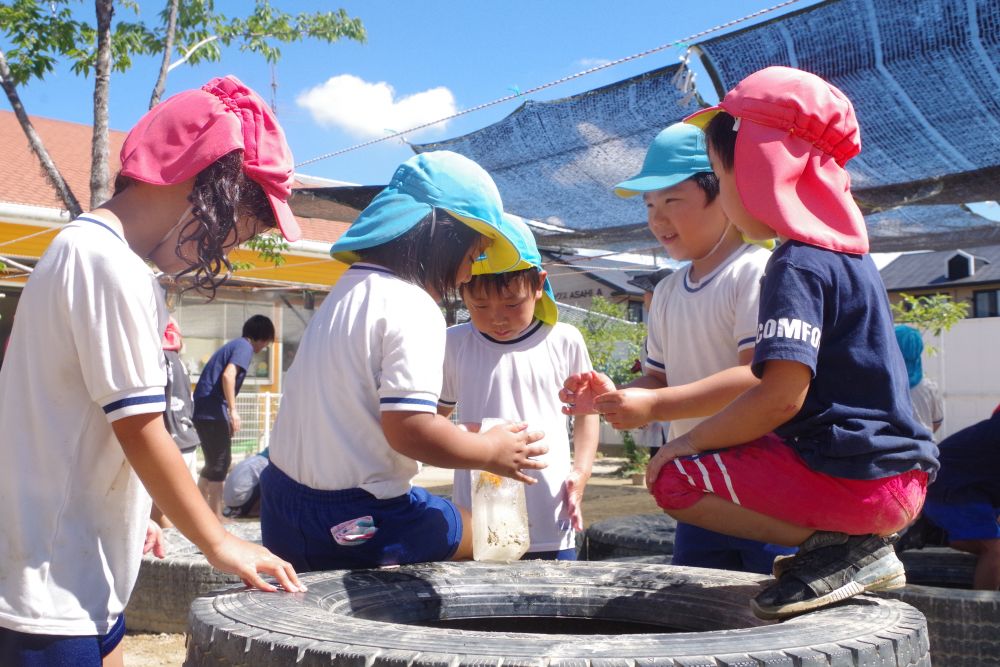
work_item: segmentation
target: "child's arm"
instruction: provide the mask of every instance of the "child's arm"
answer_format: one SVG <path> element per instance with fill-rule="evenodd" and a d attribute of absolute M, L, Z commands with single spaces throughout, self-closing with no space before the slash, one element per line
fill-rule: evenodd
<path fill-rule="evenodd" d="M 542 469 L 547 465 L 531 458 L 545 453 L 548 447 L 531 444 L 545 437 L 541 432 L 527 433 L 527 424 L 508 424 L 495 427 L 481 434 L 461 430 L 441 415 L 425 412 L 383 411 L 381 417 L 382 429 L 390 446 L 399 453 L 430 465 L 447 468 L 481 469 L 531 484 L 537 481 L 520 471 L 527 469 Z"/>
<path fill-rule="evenodd" d="M 241 427 L 241 419 L 237 411 L 236 398 L 236 378 L 238 373 L 237 366 L 230 362 L 225 368 L 220 379 L 224 399 L 228 407 L 230 422 L 230 430 L 231 434 L 237 433 Z"/>
<path fill-rule="evenodd" d="M 162 413 L 145 413 L 122 418 L 113 422 L 112 427 L 128 460 L 156 504 L 188 539 L 192 541 L 205 555 L 211 565 L 221 571 L 238 575 L 246 584 L 268 591 L 275 591 L 275 587 L 262 579 L 259 573 L 271 574 L 287 591 L 296 592 L 305 590 L 290 564 L 278 558 L 261 546 L 244 541 L 225 531 L 195 485 L 178 449 L 164 426 Z"/>
<path fill-rule="evenodd" d="M 770 432 L 796 415 L 801 408 L 811 383 L 812 371 L 807 365 L 795 361 L 772 360 L 765 363 L 763 376 L 758 384 L 740 395 L 720 412 L 702 422 L 688 433 L 665 444 L 649 462 L 646 475 L 647 486 L 651 486 L 663 465 L 678 457 L 691 455 L 706 451 L 725 448 L 750 442 Z"/>
<path fill-rule="evenodd" d="M 567 506 L 573 530 L 578 531 L 583 531 L 582 505 L 585 488 L 591 476 L 593 463 L 596 456 L 598 445 L 600 424 L 598 415 L 579 415 L 574 418 L 574 426 L 573 449 L 574 453 L 573 468 L 566 482 Z"/>
<path fill-rule="evenodd" d="M 668 386 L 664 375 L 664 383 L 659 387 L 650 387 L 647 381 L 645 389 L 636 381 L 616 391 L 612 391 L 596 397 L 593 405 L 615 429 L 622 430 L 641 427 L 653 421 L 663 421 L 710 416 L 722 409 L 743 393 L 759 383 L 749 367 L 753 357 L 753 348 L 739 352 L 739 365 L 728 368 L 696 381 L 682 385 Z"/>

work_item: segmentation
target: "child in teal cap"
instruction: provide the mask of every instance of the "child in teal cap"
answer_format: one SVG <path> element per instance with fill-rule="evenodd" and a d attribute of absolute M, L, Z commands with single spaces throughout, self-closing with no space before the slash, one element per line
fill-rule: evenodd
<path fill-rule="evenodd" d="M 271 437 L 270 464 L 261 475 L 263 542 L 304 570 L 357 568 L 472 557 L 471 523 L 468 514 L 450 502 L 411 484 L 421 461 L 435 466 L 484 469 L 532 484 L 528 471 L 546 467 L 532 458 L 545 452 L 545 446 L 533 445 L 543 434 L 527 432 L 527 424 L 513 423 L 478 434 L 466 432 L 436 414 L 445 349 L 445 324 L 438 302 L 470 279 L 474 262 L 484 271 L 514 268 L 521 256 L 510 239 L 514 232 L 503 215 L 499 194 L 490 176 L 474 162 L 452 152 L 423 153 L 401 164 L 390 182 L 331 250 L 333 256 L 350 264 L 307 327 L 285 383 L 284 395 Z"/>
<path fill-rule="evenodd" d="M 754 351 L 760 282 L 769 253 L 761 247 L 747 243 L 725 215 L 719 197 L 719 185 L 708 158 L 704 134 L 698 128 L 678 122 L 661 131 L 650 145 L 639 173 L 617 185 L 614 193 L 623 198 L 642 194 L 651 232 L 673 259 L 689 263 L 657 283 L 649 309 L 646 356 L 641 377 L 617 389 L 604 374 L 569 376 L 566 385 L 574 415 L 587 409 L 588 395 L 595 397 L 592 406 L 617 428 L 633 428 L 661 421 L 670 421 L 668 439 L 679 438 L 756 382 L 749 367 Z M 776 555 L 790 553 L 789 549 L 754 540 L 740 539 L 680 522 L 675 534 L 672 564 L 769 573 Z"/>
<path fill-rule="evenodd" d="M 574 417 L 572 459 L 566 420 L 557 396 L 564 377 L 573 373 L 588 373 L 593 368 L 581 333 L 570 324 L 556 321 L 559 313 L 530 228 L 517 218 L 507 216 L 517 234 L 512 237 L 521 255 L 521 263 L 510 272 L 477 274 L 460 289 L 472 321 L 448 329 L 443 383 L 438 412 L 447 417 L 457 408 L 460 422 L 475 431 L 484 419 L 494 417 L 526 422 L 545 433 L 547 469 L 529 472 L 539 483 L 525 489 L 531 544 L 524 559 L 576 560 L 574 530 L 582 530 L 582 499 L 598 446 L 599 417 L 595 414 Z M 455 470 L 453 500 L 462 507 L 471 507 L 471 476 L 468 470 Z"/>

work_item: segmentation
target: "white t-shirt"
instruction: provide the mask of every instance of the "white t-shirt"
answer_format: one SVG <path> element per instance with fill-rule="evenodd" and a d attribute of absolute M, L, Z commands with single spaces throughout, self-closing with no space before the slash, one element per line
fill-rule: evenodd
<path fill-rule="evenodd" d="M 419 463 L 391 449 L 381 427 L 381 411 L 435 412 L 441 386 L 445 344 L 445 322 L 440 310 L 424 289 L 398 278 L 387 269 L 371 264 L 355 263 L 343 275 L 308 324 L 295 359 L 286 376 L 283 396 L 270 441 L 270 461 L 296 482 L 317 490 L 363 489 L 383 500 L 408 493 Z"/>
<path fill-rule="evenodd" d="M 940 425 L 943 421 L 943 399 L 936 383 L 928 377 L 924 377 L 916 386 L 911 387 L 910 391 L 915 417 L 933 434 L 935 426 Z"/>
<path fill-rule="evenodd" d="M 532 552 L 559 550 L 574 547 L 574 538 L 565 505 L 564 482 L 572 469 L 566 416 L 562 414 L 558 394 L 566 377 L 593 369 L 581 332 L 569 324 L 547 325 L 536 319 L 523 335 L 511 341 L 497 341 L 476 330 L 470 322 L 448 329 L 441 405 L 450 408 L 457 407 L 459 423 L 478 423 L 487 417 L 527 422 L 532 430 L 544 430 L 548 453 L 538 458 L 549 466 L 541 471 L 525 471 L 540 481 L 525 488 Z M 455 470 L 453 498 L 457 505 L 471 507 L 471 473 L 467 470 Z"/>
<path fill-rule="evenodd" d="M 738 351 L 753 348 L 755 343 L 761 278 L 770 255 L 768 251 L 756 245 L 745 244 L 735 250 L 724 263 L 695 283 L 690 277 L 690 265 L 673 273 L 656 285 L 650 309 L 648 328 L 646 369 L 665 373 L 668 385 L 674 386 L 687 384 L 739 364 Z M 680 437 L 706 418 L 676 419 L 670 422 L 669 439 Z"/>
<path fill-rule="evenodd" d="M 105 634 L 124 609 L 138 573 L 151 502 L 112 431 L 111 423 L 126 416 L 164 411 L 166 375 L 160 341 L 168 318 L 161 291 L 150 269 L 128 246 L 117 223 L 86 216 L 67 225 L 51 243 L 23 289 L 0 379 L 0 527 L 0 626 L 24 633 L 66 635 Z"/>

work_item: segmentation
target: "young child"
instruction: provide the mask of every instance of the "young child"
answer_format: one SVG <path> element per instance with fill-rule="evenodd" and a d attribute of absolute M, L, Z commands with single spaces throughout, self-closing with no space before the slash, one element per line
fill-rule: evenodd
<path fill-rule="evenodd" d="M 924 510 L 924 517 L 945 532 L 948 546 L 978 555 L 973 584 L 976 590 L 1000 591 L 1000 413 L 989 418 L 959 431 L 939 443 L 941 468 L 935 482 L 930 485 Z"/>
<path fill-rule="evenodd" d="M 232 437 L 241 429 L 241 419 L 236 407 L 236 397 L 239 393 L 254 355 L 273 342 L 275 335 L 274 323 L 267 316 L 257 314 L 244 321 L 240 337 L 229 341 L 215 352 L 204 366 L 194 391 L 194 423 L 201 441 L 205 462 L 198 479 L 198 486 L 209 507 L 222 519 L 224 485 L 232 460 Z"/>
<path fill-rule="evenodd" d="M 519 267 L 509 272 L 476 275 L 460 290 L 472 321 L 448 329 L 443 385 L 438 412 L 447 417 L 457 407 L 460 421 L 476 431 L 484 418 L 495 417 L 527 423 L 543 431 L 548 452 L 542 459 L 549 465 L 544 471 L 532 474 L 540 483 L 526 488 L 526 504 L 530 528 L 530 547 L 524 559 L 576 560 L 574 532 L 583 529 L 581 504 L 598 446 L 599 417 L 595 414 L 574 417 L 572 462 L 566 420 L 557 397 L 563 378 L 570 374 L 591 371 L 591 360 L 580 332 L 570 324 L 557 322 L 558 310 L 531 231 L 523 222 L 509 215 L 521 257 Z M 471 506 L 471 473 L 467 470 L 455 470 L 453 496 L 454 503 L 468 510 Z"/>
<path fill-rule="evenodd" d="M 597 399 L 595 406 L 615 428 L 630 428 L 660 421 L 670 421 L 668 439 L 679 438 L 756 382 L 749 368 L 754 350 L 760 280 L 770 253 L 765 248 L 745 242 L 739 230 L 730 223 L 718 197 L 718 180 L 711 170 L 702 130 L 679 122 L 660 132 L 651 144 L 639 173 L 616 186 L 615 191 L 622 198 L 641 194 L 647 209 L 649 229 L 674 260 L 690 262 L 662 280 L 655 288 L 649 312 L 644 375 L 616 391 L 606 376 L 595 376 L 598 383 L 609 390 Z M 672 560 L 673 564 L 770 573 L 776 555 L 790 550 L 752 540 L 739 539 L 680 522 L 677 527 Z M 587 376 L 570 376 L 566 386 L 573 392 L 581 390 L 574 382 Z"/>
<path fill-rule="evenodd" d="M 508 270 L 520 261 L 495 183 L 479 165 L 457 154 L 442 151 L 419 154 L 400 165 L 390 182 L 330 250 L 334 257 L 351 265 L 310 321 L 285 381 L 285 391 L 270 441 L 270 461 L 261 476 L 263 543 L 304 570 L 368 567 L 471 557 L 472 538 L 469 516 L 450 502 L 411 485 L 420 461 L 440 467 L 480 468 L 533 484 L 524 470 L 545 468 L 545 464 L 529 458 L 546 452 L 543 445 L 533 445 L 543 434 L 526 432 L 526 424 L 500 425 L 483 434 L 467 433 L 436 413 L 441 384 L 447 329 L 438 302 L 470 279 L 474 261 L 486 271 Z"/>
<path fill-rule="evenodd" d="M 780 618 L 832 604 L 860 593 L 903 586 L 906 576 L 889 537 L 910 523 L 921 509 L 929 476 L 937 470 L 936 450 L 929 433 L 913 418 L 904 363 L 895 340 L 886 291 L 870 256 L 864 220 L 851 195 L 845 163 L 860 151 L 859 131 L 852 104 L 840 91 L 813 74 L 786 67 L 768 67 L 744 78 L 718 105 L 687 120 L 705 127 L 710 157 L 720 183 L 720 197 L 728 218 L 751 239 L 780 238 L 763 278 L 752 372 L 762 381 L 683 436 L 669 441 L 649 464 L 646 480 L 659 505 L 679 520 L 733 535 L 799 547 L 798 555 L 775 562 L 776 581 L 752 600 L 753 612 L 764 618 Z"/>
<path fill-rule="evenodd" d="M 258 573 L 272 574 L 287 591 L 304 590 L 291 567 L 262 548 L 228 535 L 203 501 L 163 420 L 165 375 L 161 339 L 168 318 L 162 292 L 146 260 L 168 273 L 193 274 L 198 285 L 211 291 L 225 278 L 214 275 L 231 248 L 277 223 L 286 238 L 297 239 L 298 228 L 288 206 L 293 162 L 282 132 L 266 103 L 234 77 L 224 77 L 166 100 L 147 113 L 127 136 L 121 152 L 122 168 L 111 200 L 66 225 L 38 262 L 22 293 L 10 348 L 0 375 L 0 453 L 5 463 L 0 469 L 0 564 L 0 665 L 58 664 L 90 666 L 121 663 L 120 641 L 125 629 L 123 611 L 136 578 L 144 548 L 163 554 L 156 529 L 147 532 L 151 498 L 216 568 L 240 576 L 245 583 L 275 591 Z"/>
<path fill-rule="evenodd" d="M 937 432 L 943 423 L 944 415 L 943 397 L 936 383 L 923 375 L 922 364 L 922 356 L 924 349 L 924 343 L 920 330 L 908 325 L 896 325 L 895 336 L 903 356 L 907 372 L 911 398 L 916 419 L 933 433 Z"/>

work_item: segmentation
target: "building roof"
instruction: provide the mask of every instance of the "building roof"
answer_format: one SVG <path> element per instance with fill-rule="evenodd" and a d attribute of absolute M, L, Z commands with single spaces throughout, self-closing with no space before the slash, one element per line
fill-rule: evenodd
<path fill-rule="evenodd" d="M 1000 245 L 991 245 L 962 250 L 937 251 L 903 254 L 885 266 L 880 272 L 886 289 L 892 291 L 933 288 L 1000 282 Z M 963 253 L 975 257 L 975 271 L 973 275 L 956 280 L 948 280 L 948 261 L 959 253 Z"/>
<path fill-rule="evenodd" d="M 0 111 L 0 146 L 4 147 L 4 159 L 0 161 L 0 202 L 64 210 L 64 206 L 47 180 L 14 113 L 10 111 Z M 84 209 L 89 208 L 90 194 L 90 173 L 92 128 L 88 125 L 32 116 L 31 121 L 55 163 Z M 306 216 L 299 213 L 295 200 L 300 193 L 304 194 L 312 188 L 326 187 L 339 182 L 302 175 L 296 178 L 291 202 L 306 240 L 333 243 L 346 231 L 357 211 L 322 209 L 305 210 Z M 110 173 L 115 174 L 120 166 L 119 153 L 127 132 L 113 130 L 109 131 Z"/>

